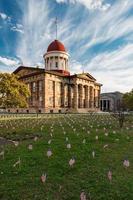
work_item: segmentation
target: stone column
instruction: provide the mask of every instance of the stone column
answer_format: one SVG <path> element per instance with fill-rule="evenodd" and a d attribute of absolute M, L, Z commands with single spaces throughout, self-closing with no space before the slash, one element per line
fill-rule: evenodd
<path fill-rule="evenodd" d="M 60 59 L 59 55 L 57 59 L 58 65 L 58 69 L 60 69 Z"/>
<path fill-rule="evenodd" d="M 37 80 L 36 83 L 36 99 L 39 103 L 39 80 Z"/>
<path fill-rule="evenodd" d="M 90 103 L 90 108 L 93 108 L 93 102 L 94 104 L 93 99 L 93 87 L 91 85 L 89 89 L 90 89 L 90 100 L 89 105 Z"/>
<path fill-rule="evenodd" d="M 88 87 L 89 86 L 85 85 L 85 108 L 88 108 L 89 106 L 88 91 L 89 93 L 88 88 Z"/>
<path fill-rule="evenodd" d="M 49 58 L 47 58 L 47 68 L 49 71 Z"/>
<path fill-rule="evenodd" d="M 95 109 L 96 105 L 96 90 L 94 88 L 93 93 L 93 100 L 94 98 L 93 102 L 93 106 Z"/>
<path fill-rule="evenodd" d="M 108 106 L 109 112 L 110 110 L 110 101 L 109 99 Z"/>
<path fill-rule="evenodd" d="M 43 88 L 42 92 L 43 98 L 43 107 L 46 108 L 47 106 L 47 89 L 48 85 L 47 87 L 48 83 L 47 85 L 45 84 L 49 82 L 47 80 L 46 75 L 44 75 Z"/>
<path fill-rule="evenodd" d="M 97 98 L 98 103 L 97 107 L 98 106 L 99 109 L 100 105 L 100 90 L 96 91 L 98 92 L 98 98 L 97 96 L 98 100 Z"/>
<path fill-rule="evenodd" d="M 53 81 L 53 108 L 55 108 L 55 97 L 56 99 L 55 90 L 55 81 Z"/>
<path fill-rule="evenodd" d="M 102 112 L 102 100 L 100 100 L 100 109 Z"/>
<path fill-rule="evenodd" d="M 46 65 L 47 61 L 45 57 L 45 69 L 47 69 L 47 63 Z"/>
<path fill-rule="evenodd" d="M 53 65 L 53 56 L 50 61 L 51 62 L 50 69 L 52 69 Z"/>
<path fill-rule="evenodd" d="M 95 102 L 95 90 L 92 86 L 92 108 L 94 108 Z"/>
<path fill-rule="evenodd" d="M 66 60 L 67 59 L 63 58 L 64 60 L 63 70 L 67 69 L 66 68 Z"/>
<path fill-rule="evenodd" d="M 98 103 L 99 99 L 98 101 L 98 96 L 96 96 L 96 108 L 99 108 L 99 101 Z"/>
<path fill-rule="evenodd" d="M 64 104 L 65 100 L 65 96 L 64 83 L 61 83 L 61 107 L 63 107 L 64 109 L 65 105 L 64 106 L 65 102 Z"/>
<path fill-rule="evenodd" d="M 107 103 L 107 100 L 105 100 L 105 108 L 104 108 L 106 112 Z"/>
<path fill-rule="evenodd" d="M 55 69 L 55 57 L 53 55 L 52 60 L 51 70 Z"/>
<path fill-rule="evenodd" d="M 45 69 L 47 69 L 47 58 L 45 58 Z"/>
<path fill-rule="evenodd" d="M 69 83 L 68 88 L 68 107 L 71 108 L 72 106 L 72 88 L 70 87 L 72 87 Z"/>
<path fill-rule="evenodd" d="M 65 70 L 67 71 L 68 66 L 68 62 L 66 58 L 66 63 Z"/>
<path fill-rule="evenodd" d="M 68 64 L 69 66 L 68 60 L 67 58 L 67 63 L 66 70 L 68 70 Z"/>
<path fill-rule="evenodd" d="M 78 85 L 76 83 L 74 86 L 74 108 L 77 109 L 78 107 Z"/>
<path fill-rule="evenodd" d="M 90 108 L 90 87 L 88 85 L 88 108 Z"/>
<path fill-rule="evenodd" d="M 106 111 L 108 111 L 108 100 L 106 100 Z"/>
<path fill-rule="evenodd" d="M 102 112 L 104 109 L 104 100 L 102 100 Z"/>
<path fill-rule="evenodd" d="M 83 106 L 83 86 L 84 85 L 80 84 L 79 95 L 79 108 L 82 108 Z"/>
<path fill-rule="evenodd" d="M 50 70 L 50 58 L 48 58 L 48 70 Z"/>

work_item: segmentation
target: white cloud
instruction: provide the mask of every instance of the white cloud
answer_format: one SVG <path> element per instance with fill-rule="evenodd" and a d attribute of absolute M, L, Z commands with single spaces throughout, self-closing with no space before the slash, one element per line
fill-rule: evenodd
<path fill-rule="evenodd" d="M 12 31 L 18 32 L 22 34 L 24 34 L 23 28 L 22 30 L 20 26 L 18 27 L 18 26 L 12 26 L 10 29 Z M 20 28 L 19 28 L 20 27 Z"/>
<path fill-rule="evenodd" d="M 91 61 L 89 61 L 89 65 L 90 69 L 95 70 L 101 70 L 99 69 L 106 70 L 121 70 L 121 68 L 132 68 L 133 64 L 133 58 L 132 60 L 133 50 L 133 44 L 127 44 L 126 46 L 120 47 L 120 48 L 113 51 L 109 51 L 102 53 L 98 53 L 100 54 L 96 56 L 91 59 Z"/>
<path fill-rule="evenodd" d="M 78 71 L 78 73 L 82 73 L 83 71 L 83 67 L 82 63 L 78 62 L 75 60 L 71 60 L 69 64 L 70 65 L 70 69 L 69 69 L 71 72 L 71 74 L 76 74 Z"/>
<path fill-rule="evenodd" d="M 117 90 L 124 91 L 130 90 L 133 85 L 132 79 L 133 69 L 132 55 L 133 55 L 132 47 L 131 43 L 133 39 L 132 33 L 133 29 L 132 23 L 133 19 L 132 15 L 126 15 L 133 6 L 133 1 L 127 0 L 117 0 L 109 9 L 104 12 L 99 11 L 101 7 L 103 10 L 106 5 L 105 1 L 92 1 L 96 3 L 93 8 L 93 12 L 90 12 L 91 1 L 76 0 L 71 3 L 78 3 L 77 6 L 72 7 L 70 6 L 65 15 L 59 21 L 58 34 L 58 38 L 64 43 L 66 47 L 71 53 L 70 70 L 76 73 L 80 73 L 84 70 L 90 72 L 99 82 L 103 83 L 104 92 Z M 20 35 L 17 45 L 16 53 L 20 56 L 23 61 L 24 65 L 32 65 L 34 66 L 38 63 L 43 63 L 43 56 L 49 43 L 54 39 L 54 20 L 49 17 L 54 8 L 49 6 L 49 1 L 43 0 L 29 0 L 27 5 L 21 2 L 22 11 L 24 11 L 23 16 L 22 26 L 17 28 L 25 32 Z M 101 48 L 97 55 L 91 55 L 91 48 L 101 43 L 106 43 L 106 49 L 111 42 L 122 37 L 125 44 L 118 49 L 112 50 L 104 52 Z M 90 10 L 82 9 L 82 14 L 80 17 L 81 11 L 80 3 Z M 66 2 L 62 0 L 55 0 L 60 3 Z M 78 16 L 80 18 L 77 24 Z"/>
<path fill-rule="evenodd" d="M 37 63 L 36 63 L 35 67 L 43 68 L 44 66 L 44 64 L 40 62 L 39 62 Z"/>
<path fill-rule="evenodd" d="M 4 19 L 4 22 L 7 22 L 8 26 L 9 27 L 11 31 L 18 32 L 23 34 L 24 33 L 23 29 L 23 25 L 21 24 L 17 24 L 15 25 L 12 21 L 11 17 L 4 13 L 0 12 L 0 17 L 3 21 Z M 3 27 L 1 26 L 0 26 L 1 29 Z"/>
<path fill-rule="evenodd" d="M 35 65 L 39 62 L 43 62 L 43 54 L 44 54 L 49 43 L 49 42 L 54 39 L 50 37 L 54 19 L 53 21 L 49 19 L 48 15 L 49 13 L 49 9 L 46 0 L 29 0 L 25 6 L 25 4 L 21 2 L 20 7 L 21 9 L 22 7 L 23 17 L 22 22 L 24 34 L 20 36 L 20 37 L 18 41 L 16 52 L 18 56 L 19 55 L 23 61 L 24 65 Z"/>
<path fill-rule="evenodd" d="M 132 57 L 133 53 L 133 44 L 126 44 L 128 45 L 119 48 L 119 49 L 112 51 L 109 52 L 109 51 L 102 53 L 102 52 L 91 59 L 86 65 L 85 70 L 90 72 L 97 78 L 100 83 L 103 83 L 103 91 L 107 92 L 108 91 L 113 91 L 115 90 L 125 92 L 125 91 L 129 91 L 133 86 L 133 61 Z"/>
<path fill-rule="evenodd" d="M 2 18 L 4 20 L 8 18 L 8 16 L 4 13 L 0 13 L 0 18 Z"/>
<path fill-rule="evenodd" d="M 11 58 L 3 57 L 0 56 L 0 64 L 1 66 L 4 65 L 12 67 L 18 67 L 16 66 L 20 65 L 20 60 L 13 58 L 15 59 Z"/>
<path fill-rule="evenodd" d="M 106 3 L 104 3 L 104 0 L 56 0 L 57 3 L 70 3 L 74 4 L 79 3 L 83 5 L 90 10 L 95 10 L 96 9 L 103 10 L 107 10 L 110 6 L 110 4 Z"/>
<path fill-rule="evenodd" d="M 23 25 L 21 24 L 16 24 L 16 27 L 20 29 L 23 29 Z"/>
<path fill-rule="evenodd" d="M 8 20 L 6 21 L 10 21 L 11 20 L 11 16 L 10 18 L 7 14 L 0 12 L 0 18 L 5 21 Z"/>
<path fill-rule="evenodd" d="M 92 47 L 95 45 L 106 42 L 107 44 L 121 37 L 128 38 L 131 33 L 132 35 L 133 29 L 132 23 L 133 19 L 133 15 L 127 15 L 127 14 L 132 7 L 133 9 L 133 1 L 127 0 L 127 4 L 125 5 L 122 0 L 117 0 L 110 8 L 107 12 L 101 12 L 89 13 L 85 11 L 82 11 L 82 20 L 75 26 L 73 25 L 74 23 L 75 16 L 78 16 L 79 11 L 80 13 L 80 8 L 69 10 L 65 18 L 60 25 L 59 39 L 60 38 L 61 38 L 69 48 L 70 50 L 74 43 L 75 45 L 75 53 L 73 53 L 74 59 L 77 57 L 82 59 L 83 55 Z M 67 25 L 64 31 L 64 24 L 66 24 Z"/>

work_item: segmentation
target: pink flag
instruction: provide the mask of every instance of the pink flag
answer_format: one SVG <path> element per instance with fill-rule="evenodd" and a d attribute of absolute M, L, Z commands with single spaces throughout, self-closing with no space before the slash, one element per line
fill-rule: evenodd
<path fill-rule="evenodd" d="M 110 171 L 108 171 L 108 178 L 111 183 L 112 177 L 112 172 Z"/>
<path fill-rule="evenodd" d="M 33 150 L 33 148 L 32 144 L 29 144 L 28 148 L 29 150 Z"/>
<path fill-rule="evenodd" d="M 71 144 L 67 144 L 67 148 L 70 149 L 71 148 Z"/>
<path fill-rule="evenodd" d="M 127 168 L 131 165 L 130 164 L 129 160 L 125 159 L 123 163 L 123 165 L 126 169 Z"/>
<path fill-rule="evenodd" d="M 48 150 L 47 153 L 48 159 L 51 155 L 52 157 L 52 151 L 50 150 Z"/>
<path fill-rule="evenodd" d="M 69 165 L 72 167 L 75 163 L 75 159 L 73 158 L 69 160 Z"/>
<path fill-rule="evenodd" d="M 87 200 L 86 197 L 85 193 L 83 191 L 80 195 L 80 200 Z"/>
<path fill-rule="evenodd" d="M 43 173 L 41 177 L 41 182 L 44 183 L 46 182 L 46 174 L 44 175 Z"/>

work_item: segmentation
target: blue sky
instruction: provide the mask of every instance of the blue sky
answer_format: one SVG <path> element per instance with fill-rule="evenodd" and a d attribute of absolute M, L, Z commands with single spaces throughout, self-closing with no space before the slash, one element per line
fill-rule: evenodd
<path fill-rule="evenodd" d="M 43 60 L 43 54 L 45 53 L 49 43 L 55 39 L 55 17 L 58 16 L 58 39 L 63 42 L 70 55 L 69 69 L 73 73 L 89 72 L 91 74 L 97 79 L 97 81 L 103 84 L 102 92 L 119 91 L 123 92 L 130 91 L 133 87 L 133 0 L 20 0 L 0 0 L 0 72 L 11 72 L 16 69 L 19 65 L 32 66 L 39 66 L 44 67 Z"/>

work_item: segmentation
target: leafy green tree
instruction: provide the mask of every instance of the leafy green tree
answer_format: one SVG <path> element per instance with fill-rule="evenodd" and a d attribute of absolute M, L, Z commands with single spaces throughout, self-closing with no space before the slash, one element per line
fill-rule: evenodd
<path fill-rule="evenodd" d="M 23 108 L 28 106 L 27 102 L 27 98 L 30 96 L 30 92 L 26 84 L 25 85 L 22 81 L 18 80 L 18 77 L 14 74 L 4 73 L 0 73 L 0 107 L 5 108 Z"/>
<path fill-rule="evenodd" d="M 133 110 L 133 90 L 132 88 L 131 92 L 129 92 L 125 93 L 123 97 L 123 101 L 125 108 L 130 109 L 128 110 Z"/>

